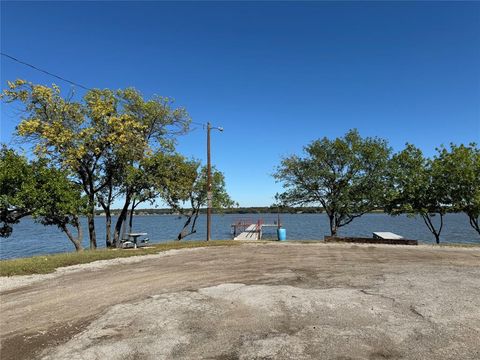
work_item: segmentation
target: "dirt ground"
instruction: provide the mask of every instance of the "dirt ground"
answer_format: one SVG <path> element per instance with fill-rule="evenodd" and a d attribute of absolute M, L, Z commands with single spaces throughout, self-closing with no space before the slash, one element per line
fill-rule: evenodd
<path fill-rule="evenodd" d="M 115 262 L 42 276 L 30 277 L 28 281 L 2 278 L 0 315 L 1 359 L 310 359 L 480 359 L 480 250 L 476 248 L 448 248 L 369 245 L 252 243 L 233 247 L 217 247 L 178 251 L 128 262 Z"/>

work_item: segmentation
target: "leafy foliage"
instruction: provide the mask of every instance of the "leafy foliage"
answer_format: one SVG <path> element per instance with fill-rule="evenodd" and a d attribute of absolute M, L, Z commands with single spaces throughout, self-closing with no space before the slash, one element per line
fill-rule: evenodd
<path fill-rule="evenodd" d="M 7 237 L 12 233 L 12 225 L 18 223 L 20 219 L 26 216 L 31 215 L 35 206 L 35 198 L 31 196 L 30 190 L 35 190 L 35 185 L 32 166 L 28 162 L 26 158 L 19 155 L 12 150 L 3 145 L 0 152 L 0 219 L 1 225 L 0 232 L 0 236 Z"/>
<path fill-rule="evenodd" d="M 390 149 L 385 141 L 377 138 L 362 138 L 357 130 L 351 130 L 342 138 L 337 138 L 333 140 L 326 138 L 314 141 L 305 148 L 306 156 L 302 158 L 295 155 L 283 159 L 274 176 L 276 180 L 282 183 L 286 191 L 277 196 L 277 200 L 284 204 L 291 205 L 306 205 L 319 204 L 323 207 L 329 218 L 331 234 L 336 236 L 338 228 L 348 224 L 361 215 L 382 205 L 385 186 L 385 178 Z"/>
<path fill-rule="evenodd" d="M 131 88 L 116 91 L 95 89 L 87 92 L 82 101 L 73 101 L 71 97 L 63 98 L 58 86 L 47 87 L 19 80 L 9 83 L 9 87 L 0 96 L 7 102 L 19 101 L 25 105 L 24 111 L 25 116 L 17 128 L 18 134 L 35 145 L 35 153 L 67 170 L 81 186 L 88 199 L 88 216 L 90 247 L 96 248 L 94 214 L 97 201 L 108 211 L 116 196 L 124 196 L 125 200 L 122 213 L 115 227 L 115 244 L 119 242 L 119 231 L 133 196 L 143 196 L 136 193 L 137 185 L 131 183 L 132 173 L 143 171 L 142 165 L 145 160 L 161 152 L 169 152 L 173 150 L 176 136 L 187 131 L 190 120 L 184 108 L 172 108 L 173 100 L 157 96 L 145 101 L 139 92 Z M 110 230 L 107 225 L 107 246 L 109 241 Z M 107 216 L 107 222 L 112 219 Z"/>
<path fill-rule="evenodd" d="M 480 234 L 479 218 L 480 214 L 480 149 L 477 148 L 475 143 L 472 143 L 467 146 L 451 144 L 449 149 L 444 147 L 438 148 L 438 153 L 435 159 L 435 163 L 440 169 L 437 173 L 440 181 L 448 188 L 449 203 L 452 211 L 463 212 L 467 214 L 471 226 Z"/>
<path fill-rule="evenodd" d="M 44 158 L 34 163 L 34 171 L 37 190 L 33 195 L 37 203 L 32 215 L 36 220 L 44 225 L 54 225 L 64 232 L 74 245 L 77 250 L 81 250 L 82 233 L 82 229 L 80 221 L 80 216 L 87 214 L 88 205 L 87 200 L 82 194 L 81 186 L 72 182 L 68 177 L 66 172 L 48 165 Z M 71 230 L 72 226 L 78 232 L 75 237 Z"/>
<path fill-rule="evenodd" d="M 59 227 L 68 237 L 72 242 L 77 250 L 81 249 L 82 234 L 79 216 L 86 212 L 86 200 L 81 194 L 81 188 L 70 180 L 66 171 L 55 168 L 49 165 L 44 158 L 30 163 L 25 157 L 18 154 L 13 150 L 3 146 L 0 153 L 0 188 L 1 200 L 0 217 L 2 224 L 0 235 L 5 237 L 10 235 L 12 231 L 12 225 L 16 223 L 22 218 L 30 215 L 37 221 L 45 225 L 54 225 Z M 77 236 L 72 235 L 71 226 L 77 229 Z"/>
<path fill-rule="evenodd" d="M 179 240 L 196 232 L 195 228 L 196 222 L 200 212 L 200 208 L 207 205 L 208 198 L 207 185 L 207 167 L 201 167 L 200 162 L 193 160 L 179 160 L 175 167 L 179 173 L 175 178 L 171 178 L 164 188 L 161 197 L 171 206 L 182 214 L 187 218 L 182 230 L 179 234 L 177 239 Z M 226 190 L 224 174 L 212 167 L 212 181 L 211 185 L 212 191 L 212 207 L 218 209 L 234 207 L 236 203 L 231 199 Z M 186 209 L 181 206 L 188 202 L 190 206 Z"/>
<path fill-rule="evenodd" d="M 128 167 L 126 179 L 125 188 L 130 188 L 132 193 L 131 201 L 129 226 L 131 232 L 134 211 L 137 206 L 144 202 L 150 202 L 152 205 L 157 198 L 164 199 L 174 209 L 179 210 L 179 201 L 188 197 L 190 181 L 189 179 L 193 176 L 190 163 L 186 161 L 184 157 L 179 154 L 173 153 L 156 152 L 154 155 L 144 159 L 140 162 L 138 167 Z"/>
<path fill-rule="evenodd" d="M 447 182 L 443 176 L 444 170 L 442 165 L 437 159 L 431 160 L 424 157 L 422 151 L 411 144 L 407 144 L 406 148 L 402 151 L 394 155 L 390 163 L 390 184 L 387 204 L 385 209 L 389 213 L 393 215 L 404 213 L 411 215 L 420 215 L 428 228 L 435 237 L 437 244 L 440 240 L 440 236 L 443 226 L 444 215 L 451 209 L 451 204 L 450 197 L 451 185 Z M 435 224 L 434 219 L 437 215 L 439 219 L 438 224 Z"/>

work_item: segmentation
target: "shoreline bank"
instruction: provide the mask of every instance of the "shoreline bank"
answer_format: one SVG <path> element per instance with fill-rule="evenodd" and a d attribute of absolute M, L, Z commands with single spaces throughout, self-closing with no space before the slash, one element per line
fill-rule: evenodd
<path fill-rule="evenodd" d="M 0 291 L 4 290 L 5 279 L 12 278 L 22 278 L 41 276 L 46 276 L 45 279 L 58 272 L 70 271 L 93 270 L 105 267 L 110 265 L 136 263 L 152 258 L 161 257 L 182 252 L 222 246 L 259 245 L 275 245 L 288 246 L 302 244 L 309 246 L 326 246 L 343 247 L 351 249 L 360 248 L 393 248 L 420 249 L 467 250 L 480 251 L 480 244 L 420 244 L 415 246 L 407 245 L 374 244 L 356 243 L 328 242 L 316 240 L 297 240 L 279 241 L 261 240 L 251 241 L 216 240 L 208 242 L 179 242 L 173 241 L 168 243 L 158 244 L 143 248 L 135 249 L 112 249 L 86 250 L 82 252 L 73 252 L 56 254 L 40 255 L 24 258 L 0 260 Z"/>

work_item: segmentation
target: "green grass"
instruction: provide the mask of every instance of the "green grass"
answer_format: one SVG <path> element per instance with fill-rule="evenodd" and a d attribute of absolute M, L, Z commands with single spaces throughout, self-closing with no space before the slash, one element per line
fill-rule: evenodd
<path fill-rule="evenodd" d="M 26 275 L 35 274 L 44 274 L 53 272 L 58 268 L 73 265 L 89 263 L 95 261 L 151 254 L 156 254 L 160 252 L 175 249 L 220 246 L 233 246 L 240 245 L 241 242 L 225 240 L 223 241 L 207 241 L 172 242 L 160 244 L 152 244 L 149 248 L 129 249 L 109 249 L 87 250 L 80 252 L 64 253 L 6 260 L 0 261 L 0 276 Z"/>
<path fill-rule="evenodd" d="M 149 248 L 129 249 L 110 249 L 88 250 L 81 252 L 63 253 L 50 255 L 46 255 L 0 261 L 0 276 L 26 275 L 35 274 L 44 274 L 53 272 L 58 268 L 73 265 L 89 263 L 95 261 L 151 254 L 156 254 L 160 252 L 175 249 L 220 246 L 235 246 L 243 243 L 239 241 L 224 240 L 216 241 L 207 242 L 203 241 L 173 242 L 158 244 L 152 244 Z M 443 243 L 438 247 L 480 247 L 480 244 L 461 244 Z M 315 240 L 308 240 L 298 241 L 289 241 L 295 243 L 323 243 L 323 241 Z M 257 241 L 254 243 L 264 243 L 269 241 Z"/>
<path fill-rule="evenodd" d="M 476 243 L 452 243 L 440 242 L 440 244 L 436 244 L 436 243 L 432 241 L 433 242 L 419 242 L 419 245 L 431 245 L 437 247 L 467 247 L 465 248 L 474 247 L 480 247 L 480 242 Z M 313 243 L 317 243 L 334 244 L 332 243 L 325 243 L 324 240 L 318 239 L 316 240 L 291 240 L 281 241 L 284 242 L 289 242 L 297 244 L 300 243 L 309 244 Z M 348 244 L 359 244 L 357 243 L 345 243 Z M 377 244 L 371 243 L 373 244 L 368 244 L 371 245 L 379 245 Z"/>
<path fill-rule="evenodd" d="M 468 248 L 473 247 L 480 247 L 480 243 L 476 244 L 477 243 L 441 243 L 439 244 L 433 244 L 433 245 L 441 247 L 464 247 Z"/>

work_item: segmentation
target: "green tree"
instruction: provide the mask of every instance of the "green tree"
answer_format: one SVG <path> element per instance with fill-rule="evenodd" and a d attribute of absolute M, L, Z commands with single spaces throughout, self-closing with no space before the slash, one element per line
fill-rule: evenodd
<path fill-rule="evenodd" d="M 277 195 L 277 202 L 288 205 L 309 205 L 320 204 L 326 212 L 329 219 L 331 235 L 335 237 L 339 228 L 348 224 L 358 217 L 383 205 L 387 164 L 391 151 L 385 140 L 377 138 L 362 138 L 357 130 L 351 130 L 343 137 L 332 140 L 325 138 L 314 141 L 305 148 L 306 155 L 304 158 L 294 155 L 283 159 L 274 176 L 277 182 L 281 182 L 286 190 L 284 193 Z"/>
<path fill-rule="evenodd" d="M 405 149 L 393 156 L 389 166 L 390 170 L 390 184 L 388 192 L 388 200 L 385 209 L 388 214 L 395 215 L 405 213 L 410 216 L 420 215 L 429 230 L 434 236 L 437 243 L 440 243 L 440 237 L 443 227 L 445 214 L 451 209 L 449 192 L 450 186 L 441 175 L 444 171 L 442 164 L 437 160 L 431 160 L 424 157 L 422 151 L 411 144 L 407 144 Z M 438 216 L 438 221 L 433 220 Z"/>
<path fill-rule="evenodd" d="M 163 190 L 161 196 L 171 207 L 186 217 L 186 221 L 178 235 L 177 240 L 181 240 L 190 235 L 196 233 L 195 227 L 201 208 L 207 206 L 207 170 L 206 166 L 202 167 L 199 161 L 182 159 L 178 158 L 175 167 L 177 174 L 173 173 L 164 184 Z M 237 205 L 230 197 L 226 190 L 225 178 L 222 172 L 213 167 L 212 170 L 212 208 L 220 211 L 225 208 L 229 208 Z M 189 206 L 185 207 L 186 203 Z"/>
<path fill-rule="evenodd" d="M 14 150 L 3 147 L 0 156 L 0 185 L 2 202 L 0 212 L 2 227 L 0 234 L 5 237 L 10 235 L 12 231 L 11 225 L 19 222 L 21 218 L 30 215 L 38 222 L 44 225 L 54 225 L 64 232 L 77 251 L 82 250 L 82 230 L 79 216 L 86 213 L 87 203 L 81 192 L 81 188 L 70 180 L 66 171 L 57 169 L 49 165 L 48 161 L 44 159 L 30 162 L 23 156 L 17 154 Z M 76 235 L 71 231 L 76 229 Z"/>
<path fill-rule="evenodd" d="M 450 150 L 445 147 L 440 147 L 436 156 L 436 162 L 441 168 L 441 172 L 438 173 L 438 177 L 448 186 L 449 191 L 449 202 L 452 206 L 452 210 L 458 212 L 464 212 L 468 217 L 471 226 L 480 234 L 479 218 L 480 214 L 480 151 L 474 142 L 467 146 L 462 144 L 458 146 L 454 144 L 450 144 Z"/>
<path fill-rule="evenodd" d="M 144 100 L 138 92 L 131 89 L 118 92 L 118 96 L 121 100 L 124 113 L 138 121 L 144 128 L 142 141 L 146 144 L 141 157 L 123 156 L 121 160 L 115 163 L 124 165 L 123 178 L 119 185 L 120 193 L 124 198 L 124 202 L 114 230 L 114 244 L 119 247 L 120 241 L 120 232 L 123 223 L 126 219 L 127 212 L 130 205 L 134 208 L 141 202 L 153 200 L 161 183 L 166 181 L 172 175 L 172 168 L 179 157 L 174 152 L 176 137 L 187 132 L 189 127 L 190 119 L 184 108 L 172 108 L 173 99 L 156 96 L 148 101 Z M 117 165 L 116 169 L 121 168 Z"/>
<path fill-rule="evenodd" d="M 184 157 L 179 154 L 171 152 L 158 152 L 153 155 L 142 160 L 137 167 L 132 167 L 128 169 L 129 173 L 126 183 L 133 195 L 131 199 L 131 203 L 129 213 L 129 229 L 130 233 L 132 229 L 134 211 L 139 204 L 146 202 L 152 204 L 157 199 L 163 199 L 167 194 L 178 193 L 179 188 L 184 188 L 188 178 L 186 171 L 190 170 Z M 173 206 L 177 207 L 178 199 Z"/>
<path fill-rule="evenodd" d="M 174 136 L 188 130 L 189 118 L 184 108 L 172 109 L 172 100 L 168 98 L 156 97 L 146 101 L 136 89 L 128 89 L 115 91 L 95 89 L 87 92 L 82 101 L 73 101 L 71 97 L 63 98 L 57 86 L 47 87 L 19 80 L 9 83 L 9 88 L 3 91 L 2 98 L 8 102 L 20 101 L 25 104 L 25 117 L 17 128 L 18 134 L 34 144 L 36 154 L 58 164 L 62 168 L 67 169 L 81 186 L 88 200 L 88 211 L 87 218 L 91 249 L 97 246 L 94 218 L 97 200 L 108 215 L 115 196 L 121 195 L 125 199 L 121 215 L 115 226 L 114 243 L 119 244 L 119 233 L 127 211 L 136 190 L 125 181 L 132 167 L 139 168 L 142 159 L 160 151 L 171 151 L 174 144 Z M 110 234 L 111 216 L 107 215 L 107 245 L 111 244 Z"/>
<path fill-rule="evenodd" d="M 35 220 L 44 225 L 54 225 L 64 232 L 77 251 L 83 250 L 82 243 L 83 234 L 80 220 L 80 216 L 87 214 L 88 204 L 87 199 L 83 196 L 81 187 L 70 180 L 67 175 L 66 171 L 59 170 L 47 164 L 46 160 L 42 159 L 33 164 L 34 168 L 36 190 L 33 193 L 37 204 L 32 215 Z M 76 234 L 71 231 L 75 230 Z"/>
<path fill-rule="evenodd" d="M 0 232 L 0 236 L 7 237 L 12 233 L 12 225 L 18 223 L 23 217 L 32 215 L 35 205 L 35 199 L 30 196 L 28 190 L 36 187 L 35 186 L 32 166 L 28 162 L 26 158 L 17 154 L 13 149 L 8 149 L 4 144 L 0 151 L 0 219 L 1 225 Z"/>

